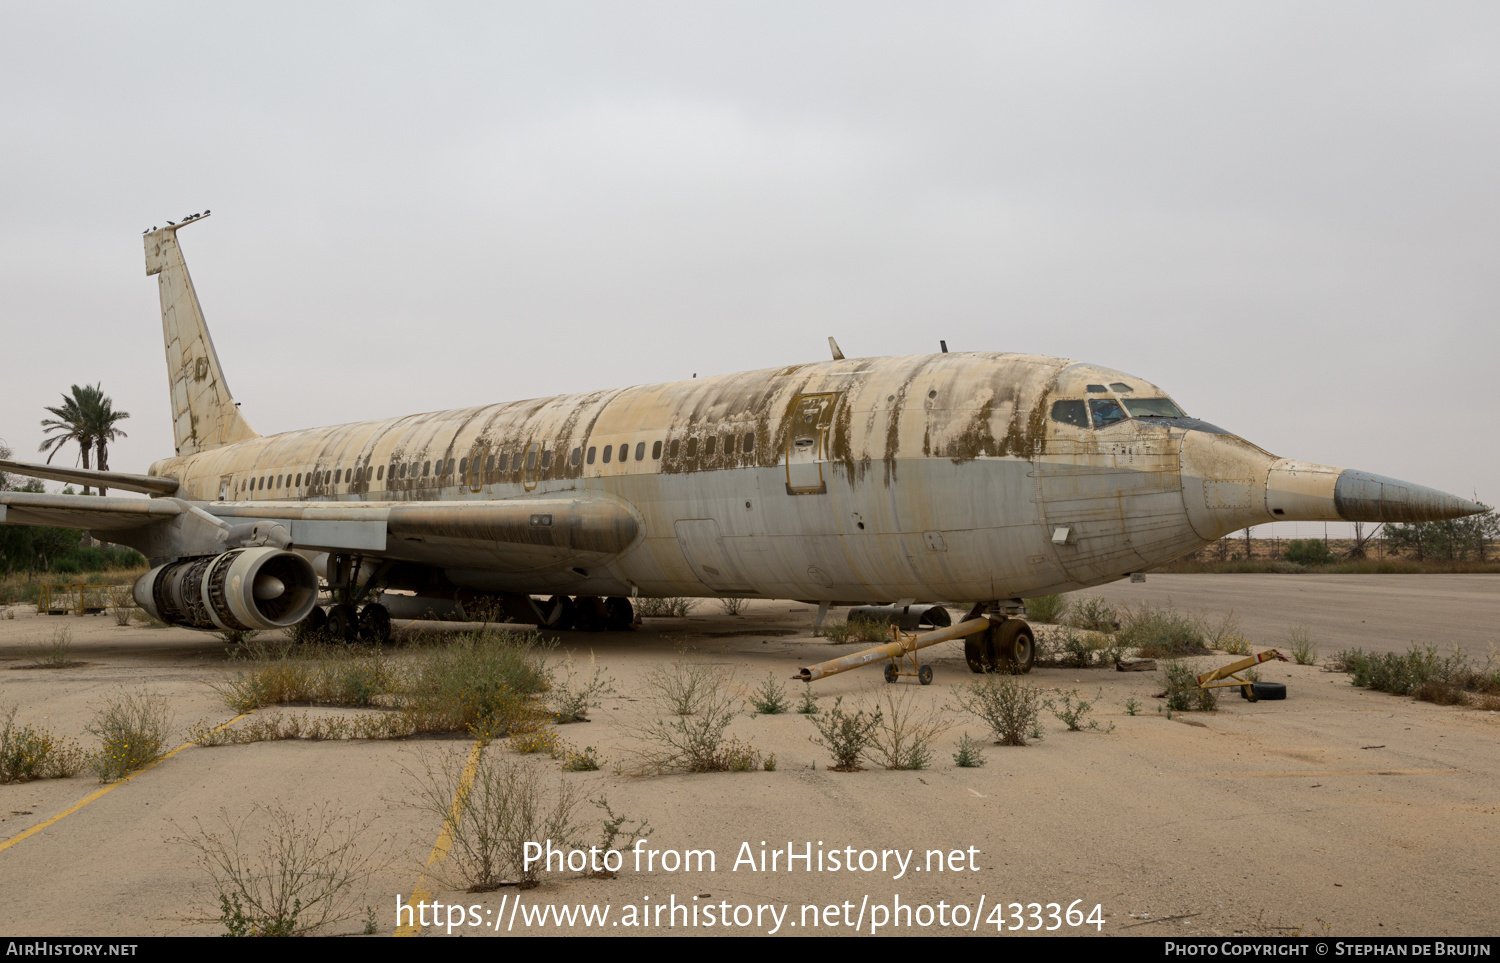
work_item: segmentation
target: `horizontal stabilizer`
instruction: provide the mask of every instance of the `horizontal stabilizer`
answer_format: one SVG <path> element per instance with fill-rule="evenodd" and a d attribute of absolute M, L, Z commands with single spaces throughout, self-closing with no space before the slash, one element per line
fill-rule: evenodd
<path fill-rule="evenodd" d="M 0 471 L 56 481 L 110 489 L 117 489 L 155 495 L 172 495 L 179 489 L 179 482 L 172 478 L 88 469 L 73 468 L 21 462 L 0 459 Z"/>

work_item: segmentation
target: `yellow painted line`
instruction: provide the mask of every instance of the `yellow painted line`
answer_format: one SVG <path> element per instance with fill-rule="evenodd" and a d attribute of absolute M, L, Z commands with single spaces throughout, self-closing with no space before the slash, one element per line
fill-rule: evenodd
<path fill-rule="evenodd" d="M 54 824 L 169 759 L 195 743 L 189 742 L 172 750 L 146 766 L 115 782 L 107 785 L 91 793 L 69 808 L 7 840 L 0 844 L 0 853 Z M 214 731 L 226 728 L 246 717 L 250 713 L 244 713 L 218 727 Z"/>
<path fill-rule="evenodd" d="M 483 747 L 482 742 L 476 741 L 471 751 L 446 819 L 433 847 L 426 864 L 429 868 L 439 864 L 447 858 L 453 841 L 453 829 L 460 817 L 460 809 L 471 787 Z M 427 885 L 427 875 L 423 872 L 414 886 L 409 900 L 411 919 L 410 925 L 401 925 L 398 917 L 398 925 L 393 935 L 399 937 L 415 936 L 421 934 L 420 913 L 416 907 L 419 902 L 431 902 L 434 895 Z"/>

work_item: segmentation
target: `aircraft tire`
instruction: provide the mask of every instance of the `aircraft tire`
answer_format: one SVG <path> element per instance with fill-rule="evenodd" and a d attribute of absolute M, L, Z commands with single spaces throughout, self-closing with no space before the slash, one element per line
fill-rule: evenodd
<path fill-rule="evenodd" d="M 298 642 L 306 643 L 315 641 L 326 632 L 328 617 L 327 613 L 321 607 L 315 606 L 309 614 L 295 626 L 295 636 Z"/>
<path fill-rule="evenodd" d="M 622 597 L 609 597 L 605 603 L 606 626 L 609 631 L 625 631 L 631 628 L 635 619 L 634 609 L 629 599 Z"/>
<path fill-rule="evenodd" d="M 1284 683 L 1268 682 L 1256 682 L 1251 685 L 1256 700 L 1286 700 L 1286 687 Z"/>
<path fill-rule="evenodd" d="M 358 635 L 361 641 L 382 646 L 390 640 L 392 628 L 391 618 L 386 607 L 377 603 L 373 603 L 365 605 L 360 613 L 358 621 Z"/>
<path fill-rule="evenodd" d="M 995 629 L 991 628 L 966 637 L 964 641 L 965 649 L 965 658 L 971 672 L 978 674 L 997 671 L 997 662 L 994 643 Z"/>
<path fill-rule="evenodd" d="M 358 611 L 352 604 L 340 603 L 330 607 L 328 614 L 327 631 L 336 641 L 351 642 L 356 640 L 358 629 Z"/>
<path fill-rule="evenodd" d="M 605 631 L 608 626 L 608 615 L 604 600 L 598 597 L 590 597 L 580 596 L 574 599 L 576 610 L 576 626 L 578 630 L 592 632 Z"/>
<path fill-rule="evenodd" d="M 1027 623 L 1020 619 L 1006 619 L 995 632 L 996 638 L 994 647 L 1004 671 L 1020 674 L 1030 673 L 1034 665 L 1036 654 L 1034 634 Z"/>

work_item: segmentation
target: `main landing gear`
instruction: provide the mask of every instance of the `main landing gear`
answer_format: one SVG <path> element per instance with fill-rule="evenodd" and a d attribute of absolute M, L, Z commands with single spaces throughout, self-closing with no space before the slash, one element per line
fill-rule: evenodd
<path fill-rule="evenodd" d="M 1036 645 L 1034 633 L 1024 619 L 1008 614 L 1006 610 L 1021 611 L 1019 605 L 977 604 L 965 618 L 970 619 L 986 616 L 998 621 L 989 629 L 967 637 L 964 642 L 966 662 L 973 673 L 1025 674 L 1031 672 L 1036 660 Z"/>

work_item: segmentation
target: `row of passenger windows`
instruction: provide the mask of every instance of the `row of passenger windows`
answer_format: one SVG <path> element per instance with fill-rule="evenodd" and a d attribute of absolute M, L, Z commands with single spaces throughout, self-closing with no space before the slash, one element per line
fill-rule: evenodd
<path fill-rule="evenodd" d="M 386 481 L 387 471 L 386 465 L 374 466 L 363 465 L 350 469 L 342 468 L 284 475 L 267 475 L 240 481 L 239 492 L 303 487 L 305 478 L 308 487 Z M 442 477 L 454 475 L 466 476 L 479 465 L 466 458 L 433 461 L 392 463 L 389 467 L 389 481 Z M 553 450 L 543 450 L 534 444 L 523 452 L 487 454 L 482 471 L 486 473 L 510 470 L 546 470 L 551 468 L 554 457 Z M 576 467 L 582 459 L 591 466 L 600 460 L 603 464 L 629 461 L 631 454 L 630 442 L 617 445 L 590 446 L 585 455 L 581 447 L 572 448 L 569 464 Z M 744 454 L 755 450 L 755 434 L 747 431 L 743 436 L 724 435 L 722 445 L 724 455 L 734 455 L 737 446 Z M 712 457 L 720 447 L 718 438 L 710 435 L 701 445 L 703 457 Z M 698 438 L 689 438 L 686 442 L 686 458 L 697 458 L 700 448 Z M 648 443 L 640 441 L 634 444 L 634 461 L 645 461 Z M 683 448 L 682 440 L 672 440 L 667 457 L 678 458 Z M 663 441 L 657 440 L 651 445 L 651 459 L 660 460 L 663 454 Z"/>

